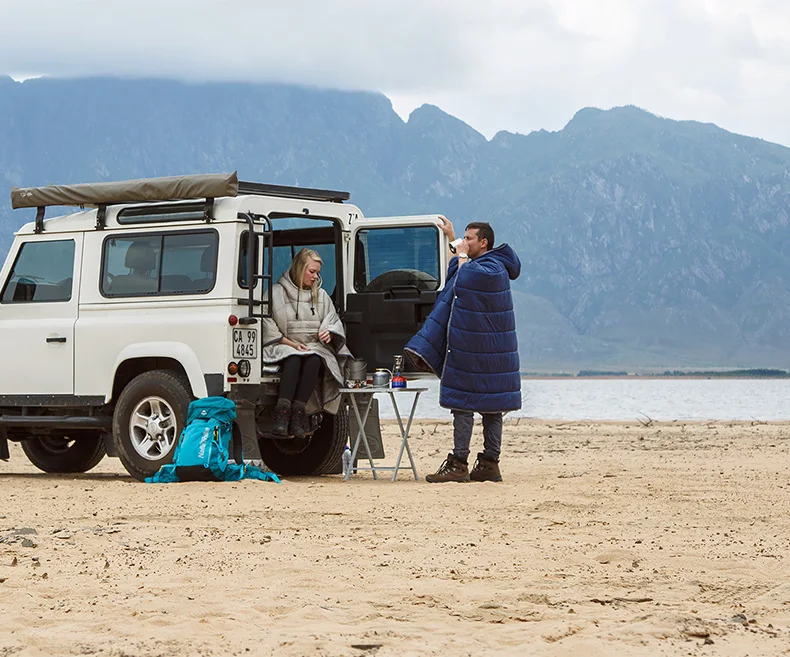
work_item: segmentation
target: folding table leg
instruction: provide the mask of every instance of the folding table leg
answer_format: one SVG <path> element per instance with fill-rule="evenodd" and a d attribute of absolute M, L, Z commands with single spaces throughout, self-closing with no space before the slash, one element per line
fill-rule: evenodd
<path fill-rule="evenodd" d="M 398 422 L 402 438 L 399 453 L 397 458 L 393 475 L 392 482 L 396 481 L 404 449 L 406 450 L 415 480 L 419 480 L 416 467 L 408 441 L 408 437 L 416 409 L 417 404 L 421 391 L 415 393 L 405 431 L 395 398 L 395 393 L 389 392 L 391 398 L 396 417 Z"/>
<path fill-rule="evenodd" d="M 371 454 L 365 431 L 365 425 L 372 406 L 373 398 L 373 393 L 371 393 L 364 413 L 364 420 L 360 415 L 355 394 L 349 395 L 354 412 L 358 425 L 358 432 L 353 447 L 349 467 L 344 476 L 344 480 L 348 480 L 356 457 L 361 439 L 364 444 L 367 454 L 370 466 L 374 479 L 377 479 L 377 472 Z"/>

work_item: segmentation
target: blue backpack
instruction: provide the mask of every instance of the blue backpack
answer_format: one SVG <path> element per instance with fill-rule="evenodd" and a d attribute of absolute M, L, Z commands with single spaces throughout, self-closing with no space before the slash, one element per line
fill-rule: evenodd
<path fill-rule="evenodd" d="M 168 483 L 182 481 L 237 481 L 244 478 L 252 478 L 279 482 L 279 478 L 273 473 L 263 471 L 256 467 L 244 464 L 240 438 L 233 442 L 235 464 L 229 463 L 229 451 L 233 435 L 233 423 L 236 418 L 236 407 L 234 402 L 223 397 L 215 396 L 194 400 L 188 407 L 187 421 L 174 452 L 173 461 L 169 464 L 163 465 L 155 475 L 146 479 L 147 483 Z"/>

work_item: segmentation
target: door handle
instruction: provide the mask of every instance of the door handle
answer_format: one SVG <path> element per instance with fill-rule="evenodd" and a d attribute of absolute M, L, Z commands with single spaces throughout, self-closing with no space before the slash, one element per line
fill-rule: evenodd
<path fill-rule="evenodd" d="M 46 340 L 47 343 L 65 343 L 67 342 L 67 338 L 62 336 L 57 336 L 59 337 L 47 337 Z"/>

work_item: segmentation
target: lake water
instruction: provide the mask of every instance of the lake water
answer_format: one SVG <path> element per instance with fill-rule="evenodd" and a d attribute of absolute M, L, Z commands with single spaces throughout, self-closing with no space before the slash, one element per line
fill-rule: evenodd
<path fill-rule="evenodd" d="M 508 416 L 547 419 L 587 420 L 634 420 L 647 417 L 657 421 L 686 420 L 790 420 L 790 379 L 530 379 L 522 381 L 522 409 Z M 438 380 L 409 381 L 412 387 L 427 387 L 428 391 L 421 395 L 415 417 L 426 419 L 449 419 L 450 413 L 438 405 Z M 385 397 L 379 397 L 381 418 L 395 418 L 390 403 Z M 410 394 L 407 398 L 399 398 L 400 408 L 407 414 L 411 398 Z"/>

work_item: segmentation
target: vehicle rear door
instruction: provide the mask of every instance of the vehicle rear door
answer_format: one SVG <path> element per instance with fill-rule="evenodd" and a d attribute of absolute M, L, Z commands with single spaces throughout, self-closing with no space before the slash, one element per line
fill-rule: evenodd
<path fill-rule="evenodd" d="M 394 356 L 402 354 L 405 345 L 422 325 L 432 308 L 439 290 L 443 287 L 446 271 L 446 240 L 438 227 L 438 218 L 434 216 L 408 217 L 364 218 L 352 224 L 347 264 L 345 320 L 348 346 L 354 356 L 364 358 L 370 371 L 377 367 L 392 368 Z"/>

